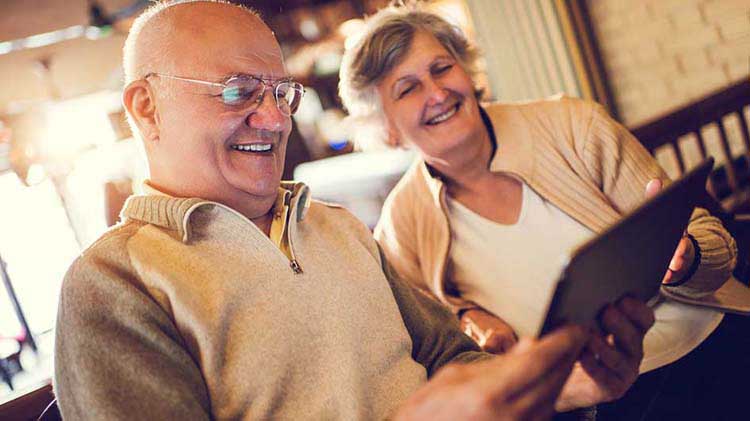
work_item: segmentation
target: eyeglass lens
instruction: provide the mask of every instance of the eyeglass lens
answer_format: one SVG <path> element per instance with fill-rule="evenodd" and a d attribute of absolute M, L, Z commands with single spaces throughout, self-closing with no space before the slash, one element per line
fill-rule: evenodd
<path fill-rule="evenodd" d="M 234 106 L 243 104 L 249 102 L 259 103 L 268 83 L 259 79 L 250 77 L 234 78 L 227 82 L 221 94 L 222 100 L 225 104 Z M 299 106 L 304 90 L 300 83 L 289 81 L 282 81 L 277 83 L 273 90 L 277 106 L 279 110 L 288 115 L 293 114 Z"/>

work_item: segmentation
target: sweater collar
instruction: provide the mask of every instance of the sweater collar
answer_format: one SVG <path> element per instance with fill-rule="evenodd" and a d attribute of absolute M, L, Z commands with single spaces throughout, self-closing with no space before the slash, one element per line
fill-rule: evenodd
<path fill-rule="evenodd" d="M 532 139 L 512 133 L 513 123 L 510 114 L 511 108 L 504 104 L 495 103 L 479 109 L 484 124 L 490 134 L 490 138 L 494 143 L 494 151 L 489 166 L 491 172 L 507 172 L 518 176 L 528 184 L 533 175 L 535 155 L 533 151 Z M 438 201 L 440 193 L 445 182 L 444 176 L 427 164 L 424 160 L 420 159 L 418 165 L 418 170 L 426 181 L 429 189 L 433 197 Z M 518 118 L 523 116 L 513 116 Z"/>
<path fill-rule="evenodd" d="M 183 242 L 188 242 L 190 238 L 190 216 L 197 210 L 205 206 L 216 206 L 238 214 L 234 209 L 219 203 L 198 198 L 185 198 L 173 197 L 157 189 L 146 181 L 143 186 L 144 195 L 135 195 L 128 198 L 121 213 L 121 220 L 131 219 L 140 221 L 171 230 L 176 231 Z M 298 222 L 302 221 L 310 205 L 310 189 L 302 183 L 281 181 L 278 191 L 278 197 L 276 204 L 287 203 L 292 214 Z M 268 211 L 273 212 L 274 208 Z"/>

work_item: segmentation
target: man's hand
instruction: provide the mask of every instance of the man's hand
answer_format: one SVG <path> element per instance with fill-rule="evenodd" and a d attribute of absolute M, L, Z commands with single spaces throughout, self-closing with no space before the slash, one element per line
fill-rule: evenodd
<path fill-rule="evenodd" d="M 556 410 L 561 412 L 621 398 L 637 378 L 639 366 L 643 357 L 643 338 L 655 321 L 653 311 L 642 302 L 633 298 L 625 297 L 616 304 L 608 306 L 602 314 L 601 319 L 605 332 L 592 335 L 579 361 L 574 368 L 555 406 Z"/>
<path fill-rule="evenodd" d="M 518 342 L 517 336 L 511 327 L 498 317 L 480 308 L 476 308 L 465 311 L 460 320 L 462 330 L 469 336 L 476 341 L 483 350 L 490 353 L 497 354 L 505 353 Z"/>
<path fill-rule="evenodd" d="M 557 330 L 537 341 L 523 339 L 509 352 L 487 361 L 470 364 L 452 364 L 442 369 L 404 404 L 395 416 L 397 420 L 449 420 L 462 419 L 485 420 L 547 419 L 554 414 L 554 403 L 588 337 L 582 327 L 568 326 Z"/>
<path fill-rule="evenodd" d="M 692 243 L 687 237 L 685 232 L 678 245 L 664 277 L 662 283 L 666 285 L 682 280 L 686 275 L 692 264 L 695 258 L 695 250 Z M 658 179 L 651 179 L 646 187 L 646 197 L 650 198 L 658 194 L 662 187 L 662 182 Z"/>

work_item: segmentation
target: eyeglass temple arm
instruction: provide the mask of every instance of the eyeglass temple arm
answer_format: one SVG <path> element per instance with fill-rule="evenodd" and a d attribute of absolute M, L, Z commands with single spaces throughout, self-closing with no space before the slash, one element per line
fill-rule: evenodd
<path fill-rule="evenodd" d="M 146 78 L 152 75 L 172 79 L 184 81 L 194 83 L 210 86 L 225 87 L 225 85 L 220 83 L 206 81 L 175 76 L 165 74 L 157 73 L 150 73 L 144 77 Z"/>

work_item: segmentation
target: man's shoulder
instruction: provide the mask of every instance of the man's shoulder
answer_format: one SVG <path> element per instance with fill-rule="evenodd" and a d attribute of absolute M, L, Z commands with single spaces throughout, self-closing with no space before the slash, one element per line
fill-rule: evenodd
<path fill-rule="evenodd" d="M 317 200 L 317 199 L 310 200 L 310 208 L 305 223 L 314 224 L 327 224 L 332 221 L 336 227 L 344 227 L 348 229 L 355 228 L 359 230 L 363 229 L 367 231 L 367 227 L 356 216 L 343 206 L 337 203 Z"/>
<path fill-rule="evenodd" d="M 62 284 L 63 291 L 78 290 L 102 279 L 112 280 L 116 278 L 131 279 L 134 275 L 128 249 L 128 242 L 146 224 L 142 222 L 133 220 L 127 220 L 108 230 L 81 253 L 71 265 Z"/>

